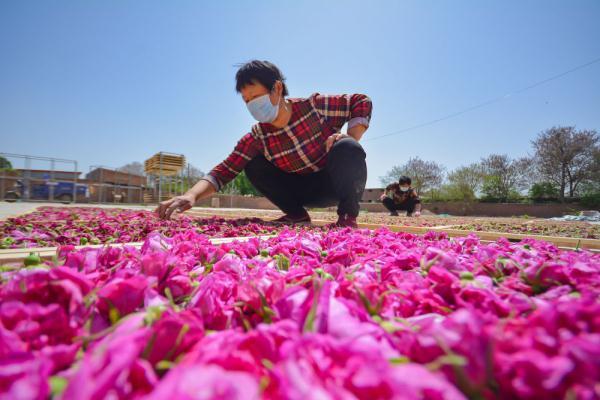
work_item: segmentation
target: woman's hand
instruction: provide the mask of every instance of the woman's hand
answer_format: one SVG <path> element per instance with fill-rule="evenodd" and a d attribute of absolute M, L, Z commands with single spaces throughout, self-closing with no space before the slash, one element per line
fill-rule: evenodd
<path fill-rule="evenodd" d="M 383 201 L 387 196 L 385 193 L 381 195 L 379 199 L 381 200 L 379 201 Z"/>
<path fill-rule="evenodd" d="M 331 149 L 334 143 L 341 139 L 349 137 L 352 137 L 347 134 L 342 133 L 338 133 L 332 135 L 327 138 L 326 143 L 326 150 L 328 153 Z"/>
<path fill-rule="evenodd" d="M 161 202 L 155 211 L 161 219 L 170 219 L 172 214 L 176 210 L 181 213 L 191 208 L 194 204 L 196 200 L 194 196 L 190 194 L 183 194 L 185 195 L 175 197 L 165 201 Z"/>

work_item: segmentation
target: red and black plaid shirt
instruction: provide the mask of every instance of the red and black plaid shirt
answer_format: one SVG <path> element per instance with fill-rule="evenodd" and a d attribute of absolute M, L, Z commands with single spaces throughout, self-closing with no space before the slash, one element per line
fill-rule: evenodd
<path fill-rule="evenodd" d="M 385 194 L 389 196 L 390 195 L 395 204 L 400 205 L 406 202 L 410 199 L 413 199 L 415 203 L 420 203 L 421 201 L 415 189 L 409 186 L 409 190 L 405 192 L 401 191 L 399 183 L 396 182 L 389 185 L 385 188 Z"/>
<path fill-rule="evenodd" d="M 288 125 L 279 129 L 268 123 L 259 123 L 254 125 L 251 131 L 241 138 L 230 155 L 225 160 L 210 171 L 204 179 L 210 181 L 218 191 L 243 170 L 248 162 L 258 155 L 262 155 L 275 166 L 286 172 L 304 174 L 315 172 L 324 168 L 327 158 L 325 143 L 327 138 L 333 134 L 338 133 L 347 121 L 349 128 L 360 124 L 368 127 L 371 118 L 372 104 L 370 99 L 364 94 L 342 95 L 323 95 L 316 93 L 307 98 L 291 99 L 292 113 Z"/>

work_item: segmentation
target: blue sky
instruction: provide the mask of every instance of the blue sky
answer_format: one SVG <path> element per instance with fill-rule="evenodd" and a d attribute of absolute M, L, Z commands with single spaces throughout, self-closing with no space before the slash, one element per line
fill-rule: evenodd
<path fill-rule="evenodd" d="M 531 151 L 529 141 L 539 132 L 554 125 L 574 125 L 583 129 L 600 129 L 600 62 L 495 104 L 429 126 L 377 140 L 368 139 L 423 123 L 505 94 L 600 57 L 600 1 L 240 1 L 5 1 L 0 2 L 0 152 L 76 159 L 85 173 L 91 165 L 120 166 L 131 161 L 143 161 L 158 150 L 182 153 L 205 173 L 222 160 L 254 122 L 234 89 L 235 64 L 256 58 L 271 60 L 284 71 L 292 97 L 303 97 L 313 93 L 367 93 L 375 103 L 371 127 L 365 136 L 369 173 L 368 186 L 377 186 L 385 171 L 413 156 L 440 162 L 449 169 L 478 160 L 491 153 L 506 153 L 517 158 Z"/>

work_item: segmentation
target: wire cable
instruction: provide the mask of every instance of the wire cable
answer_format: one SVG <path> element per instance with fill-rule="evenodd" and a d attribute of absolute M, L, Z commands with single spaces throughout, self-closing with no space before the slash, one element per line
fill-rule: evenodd
<path fill-rule="evenodd" d="M 367 137 L 362 141 L 368 141 L 375 140 L 403 133 L 438 123 L 464 114 L 502 101 L 512 96 L 517 95 L 570 74 L 599 62 L 600 62 L 600 56 L 588 62 L 579 65 L 558 74 L 534 83 L 506 94 L 483 102 L 464 109 L 435 119 L 386 134 L 372 137 Z"/>

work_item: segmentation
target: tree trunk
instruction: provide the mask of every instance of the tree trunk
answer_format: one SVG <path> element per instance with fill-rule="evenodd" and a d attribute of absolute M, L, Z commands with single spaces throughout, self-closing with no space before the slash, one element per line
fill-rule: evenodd
<path fill-rule="evenodd" d="M 561 169 L 560 192 L 559 190 L 559 199 L 561 203 L 564 203 L 565 199 L 566 180 L 565 177 L 565 169 L 564 164 Z"/>
<path fill-rule="evenodd" d="M 570 182 L 569 187 L 569 197 L 572 198 L 574 197 L 574 187 L 572 182 Z"/>
<path fill-rule="evenodd" d="M 579 185 L 580 181 L 576 181 L 574 184 L 573 188 L 573 192 L 572 197 L 574 196 L 577 189 L 578 183 Z"/>

